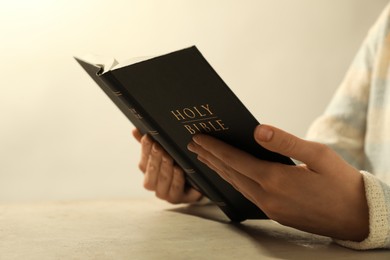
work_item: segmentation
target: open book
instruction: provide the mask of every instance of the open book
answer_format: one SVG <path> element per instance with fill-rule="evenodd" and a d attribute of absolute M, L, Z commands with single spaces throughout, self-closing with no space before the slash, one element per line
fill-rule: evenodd
<path fill-rule="evenodd" d="M 187 146 L 194 134 L 201 133 L 209 134 L 251 154 L 261 159 L 280 162 L 287 164 L 293 164 L 292 160 L 279 154 L 271 152 L 259 146 L 253 138 L 253 131 L 259 123 L 218 75 L 195 46 L 153 58 L 129 62 L 125 64 L 118 64 L 112 59 L 101 61 L 97 61 L 75 58 L 78 62 L 131 122 L 143 133 L 148 134 L 164 148 L 174 159 L 177 164 L 185 171 L 188 182 L 221 208 L 226 215 L 233 221 L 239 221 L 256 218 L 268 218 L 262 211 L 213 171 L 196 159 L 196 155 L 187 150 Z"/>

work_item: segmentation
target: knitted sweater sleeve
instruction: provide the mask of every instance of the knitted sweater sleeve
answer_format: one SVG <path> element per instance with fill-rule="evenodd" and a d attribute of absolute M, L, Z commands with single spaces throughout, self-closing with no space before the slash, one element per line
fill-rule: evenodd
<path fill-rule="evenodd" d="M 380 181 L 370 173 L 361 170 L 364 180 L 366 194 L 369 210 L 369 236 L 364 240 L 360 242 L 337 240 L 333 240 L 337 243 L 343 246 L 359 250 L 363 250 L 377 248 L 390 248 L 390 199 L 390 187 L 384 183 Z"/>
<path fill-rule="evenodd" d="M 323 115 L 314 121 L 307 134 L 307 139 L 327 144 L 337 152 L 347 161 L 358 169 L 365 169 L 366 159 L 366 136 L 368 127 L 367 122 L 368 111 L 373 100 L 369 99 L 377 72 L 383 70 L 382 66 L 389 66 L 389 56 L 384 57 L 383 45 L 390 49 L 389 33 L 390 21 L 390 4 L 384 11 L 370 31 L 353 62 L 344 80 L 338 89 Z M 366 196 L 369 210 L 369 236 L 361 242 L 334 240 L 339 244 L 351 248 L 361 250 L 376 248 L 390 248 L 390 186 L 381 179 L 365 171 L 361 171 L 364 180 Z"/>

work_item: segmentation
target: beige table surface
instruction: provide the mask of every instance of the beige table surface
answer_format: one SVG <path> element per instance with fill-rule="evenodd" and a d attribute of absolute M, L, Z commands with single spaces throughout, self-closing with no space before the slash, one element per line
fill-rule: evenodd
<path fill-rule="evenodd" d="M 269 220 L 252 220 L 237 224 L 231 224 L 225 216 L 215 206 L 173 206 L 161 201 L 148 199 L 149 200 L 131 200 L 77 201 L 21 204 L 0 204 L 0 259 L 148 259 L 315 259 L 390 259 L 390 250 L 380 250 L 361 252 L 344 248 L 334 244 L 327 238 L 313 235 L 282 226 Z"/>

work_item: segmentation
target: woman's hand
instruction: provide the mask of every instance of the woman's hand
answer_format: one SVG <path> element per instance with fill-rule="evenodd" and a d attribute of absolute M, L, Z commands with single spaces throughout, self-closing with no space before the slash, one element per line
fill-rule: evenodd
<path fill-rule="evenodd" d="M 141 143 L 141 158 L 139 164 L 139 168 L 144 174 L 144 186 L 147 190 L 154 191 L 157 197 L 174 204 L 196 202 L 202 198 L 202 194 L 196 190 L 190 187 L 186 187 L 184 173 L 182 169 L 176 165 L 174 163 L 173 159 L 165 152 L 163 148 L 146 135 L 142 135 L 136 128 L 133 132 L 133 136 Z"/>
<path fill-rule="evenodd" d="M 274 127 L 263 125 L 257 127 L 254 133 L 255 140 L 262 146 L 267 149 L 301 161 L 306 164 L 294 166 L 260 160 L 217 139 L 204 135 L 196 135 L 187 147 L 198 155 L 198 159 L 207 165 L 266 213 L 268 217 L 282 224 L 305 231 L 344 240 L 361 241 L 367 237 L 369 232 L 368 211 L 363 180 L 361 173 L 341 159 L 336 153 L 326 146 L 318 143 L 303 140 Z"/>

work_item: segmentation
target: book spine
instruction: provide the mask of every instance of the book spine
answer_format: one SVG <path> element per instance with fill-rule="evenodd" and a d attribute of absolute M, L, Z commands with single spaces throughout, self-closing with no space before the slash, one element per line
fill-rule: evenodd
<path fill-rule="evenodd" d="M 185 171 L 187 180 L 193 187 L 197 189 L 209 198 L 220 207 L 225 207 L 223 197 L 212 184 L 204 179 L 202 175 L 190 161 L 190 159 L 186 158 L 179 152 L 180 150 L 175 144 L 153 120 L 136 100 L 126 93 L 129 93 L 121 89 L 125 89 L 121 85 L 110 72 L 108 72 L 98 77 L 105 83 L 99 85 L 103 90 L 122 111 L 134 125 L 137 128 L 144 134 L 148 134 L 166 150 L 174 159 L 177 164 Z"/>

